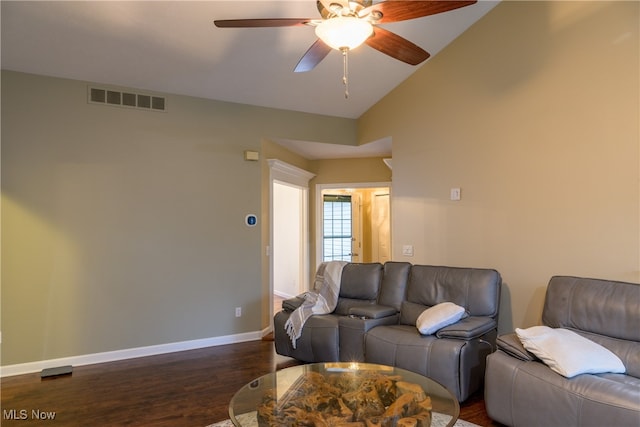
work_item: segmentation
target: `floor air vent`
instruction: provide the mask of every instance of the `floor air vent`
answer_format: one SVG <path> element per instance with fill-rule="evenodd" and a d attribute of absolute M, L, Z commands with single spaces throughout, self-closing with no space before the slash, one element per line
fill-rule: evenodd
<path fill-rule="evenodd" d="M 109 89 L 94 87 L 89 87 L 88 94 L 88 99 L 89 103 L 126 107 L 154 111 L 166 111 L 166 101 L 165 97 Z"/>

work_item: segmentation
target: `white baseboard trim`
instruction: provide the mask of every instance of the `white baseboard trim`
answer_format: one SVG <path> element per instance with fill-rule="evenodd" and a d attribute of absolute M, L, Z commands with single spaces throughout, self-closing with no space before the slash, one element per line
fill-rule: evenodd
<path fill-rule="evenodd" d="M 291 295 L 287 293 L 275 290 L 273 291 L 274 295 L 275 295 L 282 298 L 287 299 L 295 297 L 297 295 Z"/>
<path fill-rule="evenodd" d="M 263 337 L 267 335 L 272 332 L 273 332 L 273 327 L 274 326 L 270 325 L 269 326 L 263 329 L 261 333 L 262 334 L 261 337 Z"/>
<path fill-rule="evenodd" d="M 0 378 L 11 376 L 38 372 L 44 369 L 68 365 L 79 366 L 150 356 L 228 344 L 259 340 L 268 333 L 270 328 L 266 328 L 265 330 L 225 336 L 207 338 L 187 341 L 142 347 L 98 353 L 53 359 L 17 364 L 12 365 L 0 366 Z"/>

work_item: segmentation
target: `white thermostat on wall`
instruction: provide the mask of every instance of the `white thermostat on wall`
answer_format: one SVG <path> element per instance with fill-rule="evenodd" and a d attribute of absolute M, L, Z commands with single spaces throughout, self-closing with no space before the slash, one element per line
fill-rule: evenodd
<path fill-rule="evenodd" d="M 257 216 L 253 214 L 247 214 L 245 218 L 245 224 L 250 227 L 253 227 L 257 225 Z"/>

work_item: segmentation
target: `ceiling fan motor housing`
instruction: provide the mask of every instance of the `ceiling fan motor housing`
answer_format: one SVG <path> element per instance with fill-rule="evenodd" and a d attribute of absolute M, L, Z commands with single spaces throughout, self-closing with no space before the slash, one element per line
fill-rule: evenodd
<path fill-rule="evenodd" d="M 329 0 L 317 0 L 317 7 L 323 19 L 327 19 L 336 15 L 349 16 L 357 16 L 358 12 L 363 9 L 372 5 L 372 0 L 345 0 L 341 1 Z"/>

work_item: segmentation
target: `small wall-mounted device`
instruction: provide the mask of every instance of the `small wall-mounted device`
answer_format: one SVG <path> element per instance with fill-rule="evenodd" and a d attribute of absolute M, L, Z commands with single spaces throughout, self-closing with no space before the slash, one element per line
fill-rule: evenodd
<path fill-rule="evenodd" d="M 253 227 L 257 225 L 257 216 L 254 214 L 247 214 L 245 218 L 245 224 L 250 227 Z"/>
<path fill-rule="evenodd" d="M 244 159 L 247 161 L 258 161 L 259 159 L 259 152 L 257 151 L 246 150 L 245 152 L 244 150 Z"/>

